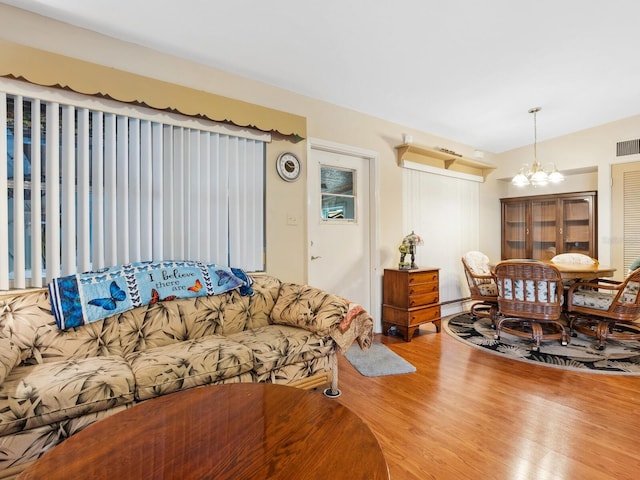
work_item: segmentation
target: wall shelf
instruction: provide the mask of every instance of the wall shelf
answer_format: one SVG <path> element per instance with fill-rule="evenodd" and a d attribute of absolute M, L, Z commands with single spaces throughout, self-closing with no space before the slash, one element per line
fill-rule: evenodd
<path fill-rule="evenodd" d="M 398 165 L 403 167 L 405 162 L 414 162 L 448 171 L 479 176 L 486 180 L 488 174 L 497 168 L 497 167 L 480 161 L 457 155 L 457 154 L 431 148 L 412 144 L 403 144 L 395 147 L 397 149 Z"/>

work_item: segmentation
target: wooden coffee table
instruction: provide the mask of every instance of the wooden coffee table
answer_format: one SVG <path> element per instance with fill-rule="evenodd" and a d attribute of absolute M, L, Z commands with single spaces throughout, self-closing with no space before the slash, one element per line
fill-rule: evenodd
<path fill-rule="evenodd" d="M 73 478 L 121 480 L 126 479 L 287 479 L 363 479 L 372 480 L 389 478 L 388 467 L 375 436 L 360 418 L 344 406 L 315 392 L 286 386 L 260 383 L 219 385 L 195 388 L 149 400 L 98 422 L 75 434 L 45 454 L 21 473 L 17 479 L 67 480 Z"/>

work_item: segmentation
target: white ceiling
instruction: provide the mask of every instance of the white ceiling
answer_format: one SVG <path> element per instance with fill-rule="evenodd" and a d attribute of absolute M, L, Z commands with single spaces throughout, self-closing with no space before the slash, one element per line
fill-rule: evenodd
<path fill-rule="evenodd" d="M 478 149 L 497 153 L 533 143 L 533 119 L 527 112 L 532 107 L 543 107 L 537 118 L 538 141 L 640 114 L 640 63 L 636 49 L 640 43 L 640 3 L 636 0 L 358 0 L 180 0 L 12 0 L 1 2 L 197 62 L 473 146 Z"/>

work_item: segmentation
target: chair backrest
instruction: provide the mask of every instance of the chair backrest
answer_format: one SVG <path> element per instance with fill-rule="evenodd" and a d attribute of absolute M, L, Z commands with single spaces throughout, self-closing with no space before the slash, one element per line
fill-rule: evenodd
<path fill-rule="evenodd" d="M 551 260 L 552 263 L 569 264 L 577 264 L 592 265 L 598 263 L 598 261 L 587 255 L 578 253 L 562 253 L 554 256 Z"/>
<path fill-rule="evenodd" d="M 477 251 L 470 251 L 465 253 L 462 260 L 466 267 L 468 267 L 473 274 L 478 275 L 490 275 L 491 273 L 489 265 L 489 259 L 487 255 L 481 252 Z"/>
<path fill-rule="evenodd" d="M 469 251 L 461 259 L 463 264 L 465 275 L 472 297 L 484 297 L 483 293 L 480 286 L 481 284 L 495 283 L 490 269 L 488 256 L 481 252 L 475 251 Z"/>
<path fill-rule="evenodd" d="M 558 269 L 554 266 L 546 263 L 535 261 L 503 261 L 496 266 L 494 274 L 496 278 L 498 289 L 498 301 L 500 314 L 510 317 L 530 318 L 540 320 L 557 320 L 562 313 L 563 293 L 562 277 Z"/>
<path fill-rule="evenodd" d="M 621 284 L 614 300 L 609 308 L 609 317 L 615 317 L 624 320 L 632 321 L 640 318 L 640 267 L 630 273 Z"/>

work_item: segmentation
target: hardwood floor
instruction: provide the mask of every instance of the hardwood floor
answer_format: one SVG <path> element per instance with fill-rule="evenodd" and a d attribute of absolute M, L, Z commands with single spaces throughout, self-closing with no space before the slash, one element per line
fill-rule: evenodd
<path fill-rule="evenodd" d="M 362 376 L 339 354 L 339 371 L 342 396 L 336 399 L 361 416 L 377 437 L 387 460 L 392 480 L 457 479 L 590 479 L 636 479 L 640 474 L 640 378 L 573 372 L 506 359 L 465 345 L 444 332 L 438 333 L 431 324 L 424 326 L 409 344 L 400 338 L 377 335 L 376 339 L 416 366 L 417 373 L 371 378 Z"/>

